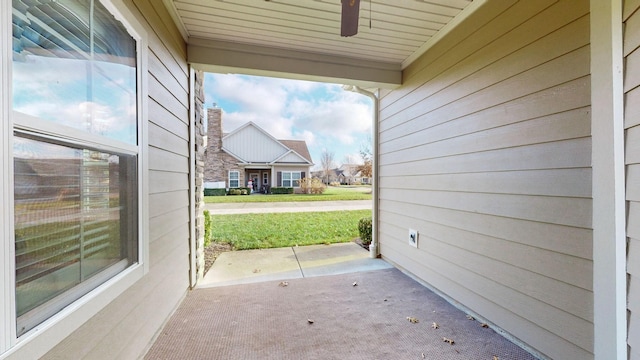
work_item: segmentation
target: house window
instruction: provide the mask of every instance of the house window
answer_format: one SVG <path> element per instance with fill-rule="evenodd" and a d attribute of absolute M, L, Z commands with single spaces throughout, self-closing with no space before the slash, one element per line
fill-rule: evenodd
<path fill-rule="evenodd" d="M 12 72 L 12 141 L 14 229 L 14 289 L 16 337 L 19 337 L 123 271 L 139 263 L 140 235 L 139 223 L 140 213 L 141 172 L 143 157 L 140 120 L 140 40 L 98 0 L 30 1 L 12 0 L 13 35 Z"/>
<path fill-rule="evenodd" d="M 265 172 L 263 174 L 263 185 L 268 185 L 269 183 L 269 173 Z"/>
<path fill-rule="evenodd" d="M 292 187 L 296 188 L 299 187 L 299 183 L 301 178 L 301 172 L 282 172 L 282 187 Z"/>
<path fill-rule="evenodd" d="M 239 171 L 229 171 L 229 188 L 238 188 L 239 186 Z"/>

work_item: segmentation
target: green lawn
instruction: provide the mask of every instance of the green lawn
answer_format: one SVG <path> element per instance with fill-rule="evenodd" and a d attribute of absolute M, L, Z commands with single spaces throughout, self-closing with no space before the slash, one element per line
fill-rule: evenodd
<path fill-rule="evenodd" d="M 284 247 L 348 242 L 359 236 L 358 231 L 358 222 L 361 218 L 371 216 L 371 210 L 358 210 L 354 211 L 287 213 L 248 214 L 238 215 L 212 215 L 213 225 L 212 233 L 213 241 L 220 243 L 230 243 L 235 250 Z"/>
<path fill-rule="evenodd" d="M 322 194 L 317 195 L 307 194 L 293 194 L 271 195 L 245 195 L 223 196 L 205 196 L 205 203 L 223 203 L 246 202 L 287 202 L 310 201 L 329 201 L 352 200 L 372 200 L 371 190 L 371 186 L 354 186 L 352 187 L 342 186 L 340 187 L 327 187 L 326 191 Z"/>

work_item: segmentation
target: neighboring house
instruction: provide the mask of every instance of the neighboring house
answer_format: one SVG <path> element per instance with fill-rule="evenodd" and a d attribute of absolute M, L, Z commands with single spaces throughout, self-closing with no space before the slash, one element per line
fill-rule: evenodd
<path fill-rule="evenodd" d="M 300 180 L 308 176 L 313 165 L 305 140 L 278 140 L 251 121 L 228 134 L 223 134 L 222 108 L 209 108 L 208 113 L 208 142 L 205 154 L 205 171 L 204 176 L 205 188 L 225 188 L 252 187 L 254 192 L 269 192 L 270 187 L 292 187 L 296 192 L 300 187 Z"/>
<path fill-rule="evenodd" d="M 0 235 L 0 359 L 140 359 L 202 273 L 202 199 L 205 123 L 201 71 L 271 75 L 357 85 L 353 90 L 374 97 L 374 243 L 383 258 L 545 359 L 640 360 L 640 2 L 616 0 L 478 0 L 382 1 L 369 2 L 374 17 L 371 28 L 361 23 L 357 37 L 339 37 L 340 3 L 321 1 L 86 0 L 82 1 L 0 1 L 0 168 Z M 76 172 L 72 163 L 93 163 L 99 171 Z M 69 190 L 59 193 L 44 187 L 54 179 Z M 417 247 L 408 242 L 408 228 L 418 230 Z M 96 191 L 71 190 L 74 185 L 98 184 Z M 91 206 L 93 200 L 109 197 L 106 208 Z M 96 234 L 101 235 L 100 247 L 91 246 Z"/>
<path fill-rule="evenodd" d="M 339 174 L 337 168 L 332 168 L 334 169 L 329 169 L 326 173 L 324 170 L 314 171 L 311 172 L 311 177 L 316 178 L 320 179 L 323 183 L 328 184 L 332 182 L 337 182 Z"/>
<path fill-rule="evenodd" d="M 311 172 L 311 176 L 315 178 L 321 179 L 324 183 L 328 184 L 332 182 L 338 182 L 341 184 L 349 185 L 358 183 L 363 184 L 371 184 L 370 178 L 362 176 L 361 171 L 358 170 L 358 164 L 343 164 L 337 168 L 329 169 L 328 174 L 324 170 L 314 171 Z"/>
<path fill-rule="evenodd" d="M 336 171 L 338 180 L 341 184 L 345 184 L 349 185 L 354 184 L 370 184 L 370 178 L 362 175 L 362 172 L 358 169 L 360 165 L 356 164 L 342 164 Z"/>

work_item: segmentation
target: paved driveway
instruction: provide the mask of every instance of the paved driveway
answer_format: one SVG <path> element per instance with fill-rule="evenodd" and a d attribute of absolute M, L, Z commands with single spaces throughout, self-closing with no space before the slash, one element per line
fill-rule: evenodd
<path fill-rule="evenodd" d="M 346 200 L 344 201 L 317 201 L 295 202 L 271 202 L 249 203 L 232 203 L 206 204 L 204 208 L 208 210 L 213 214 L 236 214 L 259 213 L 307 212 L 329 211 L 352 210 L 361 210 L 372 209 L 372 200 Z"/>

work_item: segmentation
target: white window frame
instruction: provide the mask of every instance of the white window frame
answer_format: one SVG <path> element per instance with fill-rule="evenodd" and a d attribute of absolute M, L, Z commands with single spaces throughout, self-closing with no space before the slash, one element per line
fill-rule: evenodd
<path fill-rule="evenodd" d="M 302 178 L 302 172 L 300 171 L 282 171 L 282 181 L 281 186 L 284 187 L 299 188 L 300 186 L 300 181 Z M 284 180 L 284 175 L 285 173 L 290 174 L 290 178 L 291 179 L 285 180 L 290 182 L 290 186 L 285 186 L 284 184 L 285 178 Z M 299 180 L 298 181 L 298 186 L 293 186 L 293 184 L 294 180 Z M 293 179 L 293 174 L 298 174 L 299 178 L 297 179 Z"/>
<path fill-rule="evenodd" d="M 2 326 L 0 333 L 0 360 L 8 357 L 23 358 L 39 358 L 45 354 L 83 324 L 143 277 L 149 270 L 148 172 L 148 37 L 144 28 L 121 0 L 97 0 L 121 22 L 136 41 L 137 63 L 137 95 L 138 143 L 134 150 L 138 155 L 138 262 L 116 275 L 20 337 L 16 337 L 15 286 L 15 263 L 14 252 L 13 172 L 12 149 L 14 121 L 12 110 L 12 74 L 12 1 L 1 1 L 0 6 L 0 54 L 2 58 L 0 70 L 0 80 L 2 84 L 0 99 L 1 132 L 0 137 L 0 164 L 3 176 L 0 180 L 0 189 L 3 199 L 0 209 L 1 243 L 0 248 L 0 304 L 0 319 Z M 73 131 L 67 135 L 71 140 L 75 137 Z M 85 133 L 82 139 L 88 139 Z"/>
<path fill-rule="evenodd" d="M 239 188 L 240 186 L 240 171 L 236 170 L 230 170 L 228 173 L 228 184 L 230 189 L 233 188 Z M 232 182 L 231 175 L 232 173 L 236 173 L 237 175 L 237 179 L 233 179 L 233 181 L 237 181 L 237 186 L 231 186 L 231 180 Z"/>

